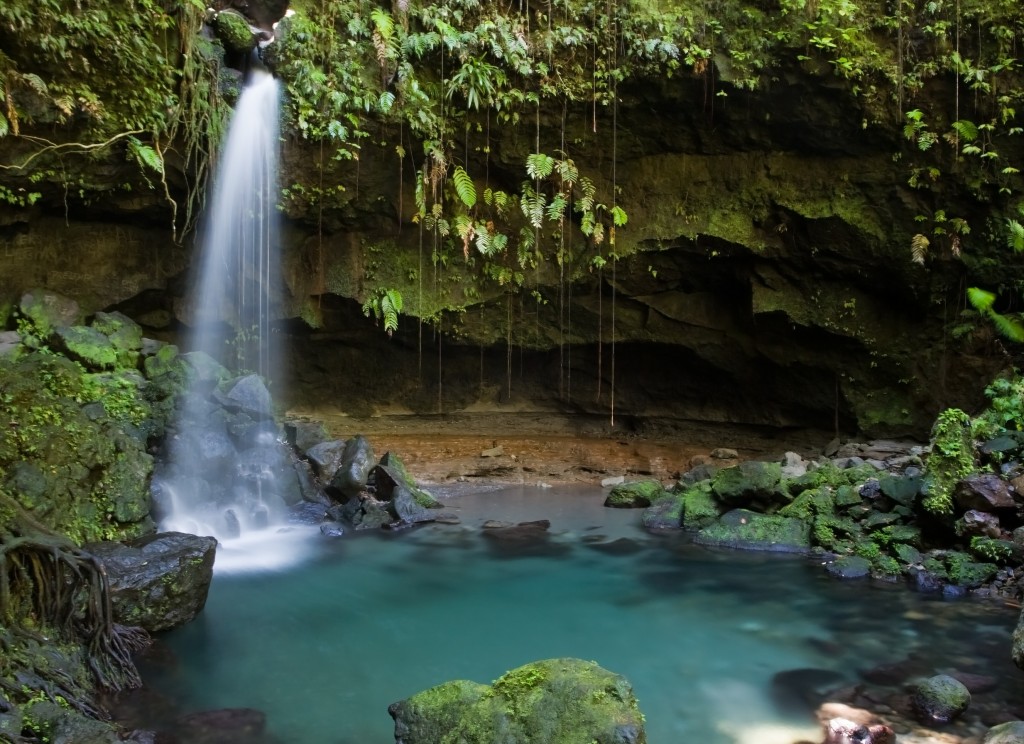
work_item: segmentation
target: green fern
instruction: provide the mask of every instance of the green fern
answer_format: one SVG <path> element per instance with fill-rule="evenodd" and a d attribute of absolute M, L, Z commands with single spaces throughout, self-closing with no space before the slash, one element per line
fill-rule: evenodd
<path fill-rule="evenodd" d="M 543 153 L 535 153 L 528 155 L 526 163 L 526 169 L 530 178 L 536 180 L 546 178 L 551 175 L 555 166 L 555 159 Z"/>
<path fill-rule="evenodd" d="M 979 134 L 977 126 L 973 122 L 966 120 L 959 120 L 952 123 L 952 127 L 959 137 L 966 142 L 972 142 L 976 140 Z"/>
<path fill-rule="evenodd" d="M 929 239 L 924 235 L 919 233 L 914 235 L 911 241 L 911 247 L 912 261 L 924 265 L 930 244 Z"/>
<path fill-rule="evenodd" d="M 1024 251 L 1024 226 L 1018 220 L 1008 219 L 1007 222 L 1008 231 L 1007 238 L 1007 246 L 1018 253 Z"/>
<path fill-rule="evenodd" d="M 456 166 L 453 176 L 453 181 L 455 185 L 456 191 L 460 199 L 467 208 L 471 208 L 477 203 L 477 194 L 475 185 L 472 179 L 462 166 Z"/>
<path fill-rule="evenodd" d="M 979 312 L 985 314 L 991 312 L 995 298 L 995 294 L 981 289 L 977 287 L 971 287 L 967 289 L 967 298 L 971 305 Z"/>
<path fill-rule="evenodd" d="M 128 137 L 128 149 L 135 162 L 144 168 L 148 168 L 163 176 L 164 170 L 164 164 L 161 157 L 153 147 L 144 144 L 135 137 Z"/>
<path fill-rule="evenodd" d="M 620 206 L 614 206 L 611 211 L 613 223 L 616 227 L 620 227 L 626 225 L 628 221 L 628 215 Z"/>
<path fill-rule="evenodd" d="M 1016 318 L 996 312 L 993 308 L 996 297 L 994 293 L 975 287 L 970 287 L 967 291 L 967 298 L 972 307 L 991 321 L 999 333 L 1007 339 L 1016 343 L 1024 342 L 1024 325 Z"/>

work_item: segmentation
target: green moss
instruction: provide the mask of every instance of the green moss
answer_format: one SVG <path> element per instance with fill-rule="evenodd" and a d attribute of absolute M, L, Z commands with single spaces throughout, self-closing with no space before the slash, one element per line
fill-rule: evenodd
<path fill-rule="evenodd" d="M 704 481 L 689 488 L 682 493 L 683 511 L 683 526 L 689 529 L 701 529 L 711 524 L 719 517 L 720 509 L 717 501 L 712 494 L 710 481 Z"/>
<path fill-rule="evenodd" d="M 214 25 L 218 38 L 222 40 L 228 50 L 237 53 L 248 53 L 256 46 L 256 39 L 247 21 L 241 14 L 231 10 L 224 10 L 217 14 Z"/>
<path fill-rule="evenodd" d="M 1001 564 L 1007 563 L 1014 555 L 1016 551 L 1015 545 L 1012 541 L 1000 540 L 982 536 L 973 536 L 970 545 L 971 552 L 976 556 L 986 561 Z"/>
<path fill-rule="evenodd" d="M 956 585 L 968 588 L 974 588 L 980 586 L 991 579 L 998 571 L 998 566 L 991 563 L 978 563 L 973 561 L 969 555 L 958 552 L 953 552 L 944 557 L 949 580 Z"/>
<path fill-rule="evenodd" d="M 605 506 L 616 508 L 629 508 L 648 507 L 666 493 L 660 482 L 652 480 L 624 483 L 612 488 L 604 503 Z"/>
<path fill-rule="evenodd" d="M 957 483 L 971 474 L 975 467 L 970 418 L 960 409 L 947 409 L 940 414 L 932 430 L 931 451 L 926 462 L 928 484 L 927 493 L 922 502 L 925 509 L 935 514 L 951 517 L 953 513 L 952 495 Z"/>
<path fill-rule="evenodd" d="M 778 511 L 783 516 L 809 520 L 816 516 L 828 516 L 835 513 L 835 501 L 830 488 L 826 486 L 820 486 L 811 490 L 804 491 L 792 502 Z"/>

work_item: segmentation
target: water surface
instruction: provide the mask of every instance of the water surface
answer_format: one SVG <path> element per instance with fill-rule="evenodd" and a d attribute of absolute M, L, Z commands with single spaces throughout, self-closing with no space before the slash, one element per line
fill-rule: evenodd
<path fill-rule="evenodd" d="M 944 600 L 900 589 L 834 581 L 809 559 L 706 549 L 689 544 L 683 535 L 653 536 L 640 529 L 638 511 L 604 509 L 601 490 L 516 488 L 454 497 L 448 503 L 462 518 L 462 525 L 429 525 L 399 533 L 352 534 L 333 540 L 316 536 L 312 559 L 288 572 L 216 574 L 206 609 L 196 621 L 161 638 L 177 658 L 144 668 L 147 683 L 188 710 L 245 706 L 266 711 L 270 732 L 283 742 L 309 744 L 386 744 L 393 741 L 389 703 L 455 677 L 489 683 L 509 669 L 537 659 L 568 656 L 591 659 L 631 680 L 647 720 L 648 740 L 653 744 L 676 742 L 788 744 L 800 738 L 821 740 L 808 712 L 780 709 L 770 692 L 774 673 L 807 667 L 837 670 L 853 683 L 857 670 L 917 653 L 933 658 L 935 667 L 998 675 L 1021 693 L 1008 653 L 1015 613 L 997 604 Z M 489 518 L 518 521 L 550 519 L 550 538 L 546 544 L 505 547 L 484 537 L 480 525 Z"/>

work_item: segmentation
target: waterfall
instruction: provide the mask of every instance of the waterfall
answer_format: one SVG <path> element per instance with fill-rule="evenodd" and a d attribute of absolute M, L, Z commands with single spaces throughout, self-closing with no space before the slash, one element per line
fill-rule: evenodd
<path fill-rule="evenodd" d="M 301 557 L 302 548 L 294 529 L 285 527 L 289 507 L 301 501 L 302 488 L 274 418 L 273 403 L 265 381 L 277 381 L 279 353 L 270 321 L 280 315 L 277 166 L 279 101 L 278 83 L 267 71 L 254 70 L 237 104 L 214 176 L 212 201 L 208 203 L 200 256 L 192 282 L 193 291 L 181 314 L 192 331 L 185 344 L 191 350 L 183 356 L 183 392 L 165 443 L 164 456 L 154 474 L 152 491 L 161 529 L 213 536 L 219 540 L 216 568 L 269 568 L 287 564 Z"/>
<path fill-rule="evenodd" d="M 270 329 L 274 283 L 278 276 L 277 183 L 279 86 L 275 78 L 263 70 L 253 70 L 250 83 L 242 90 L 225 142 L 222 160 L 215 176 L 212 202 L 208 212 L 201 264 L 189 310 L 195 334 L 191 347 L 238 369 L 247 369 L 267 379 L 274 379 L 278 356 Z"/>

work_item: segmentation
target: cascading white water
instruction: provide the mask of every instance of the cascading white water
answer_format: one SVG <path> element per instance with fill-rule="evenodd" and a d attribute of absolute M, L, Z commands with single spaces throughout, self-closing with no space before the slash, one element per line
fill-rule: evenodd
<path fill-rule="evenodd" d="M 279 191 L 278 178 L 279 85 L 270 73 L 256 69 L 240 97 L 225 142 L 222 160 L 215 176 L 213 200 L 209 207 L 202 259 L 190 308 L 195 334 L 191 348 L 205 352 L 233 368 L 251 370 L 266 379 L 275 379 L 278 356 L 270 326 L 278 260 L 277 200 Z"/>
<path fill-rule="evenodd" d="M 264 381 L 279 381 L 277 341 L 270 324 L 279 314 L 278 177 L 279 86 L 276 80 L 264 70 L 254 70 L 239 99 L 214 177 L 213 197 L 208 206 L 201 254 L 192 284 L 194 290 L 182 315 L 193 329 L 185 356 L 187 386 L 166 441 L 165 456 L 154 475 L 153 492 L 162 530 L 215 536 L 220 543 L 216 567 L 223 568 L 266 568 L 289 564 L 301 556 L 302 546 L 282 528 L 290 505 L 301 501 L 301 488 L 274 419 L 273 403 Z M 228 381 L 229 369 L 243 376 Z"/>

